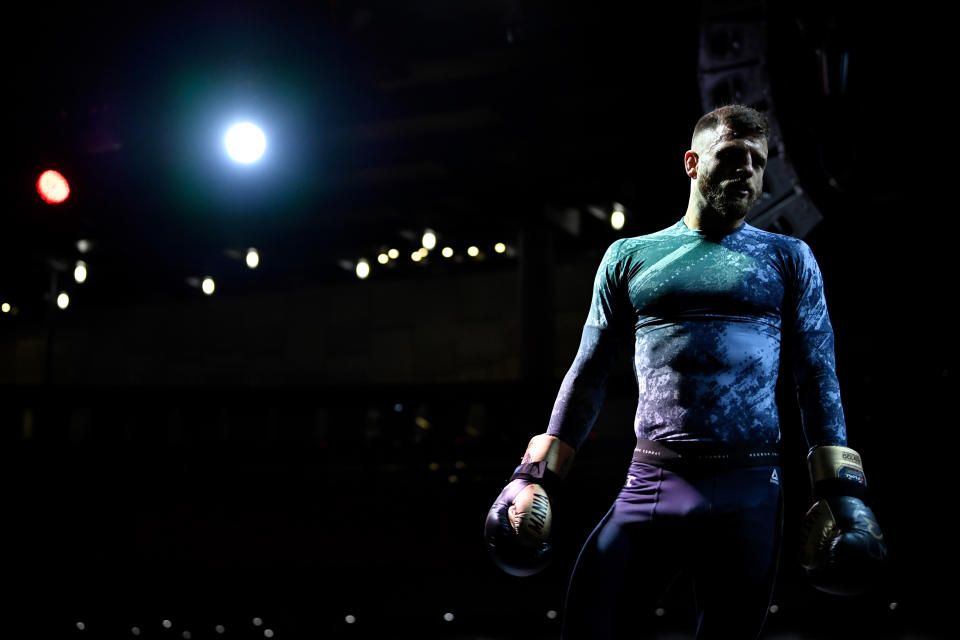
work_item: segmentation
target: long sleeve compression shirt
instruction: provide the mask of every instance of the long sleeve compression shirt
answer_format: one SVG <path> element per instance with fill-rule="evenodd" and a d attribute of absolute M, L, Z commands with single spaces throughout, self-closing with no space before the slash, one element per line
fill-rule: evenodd
<path fill-rule="evenodd" d="M 833 331 L 826 308 L 821 273 L 810 248 L 799 239 L 760 230 L 746 223 L 726 235 L 714 236 L 688 228 L 683 220 L 657 233 L 615 241 L 607 250 L 596 275 L 591 305 L 576 358 L 561 386 L 547 431 L 579 449 L 592 428 L 603 401 L 605 383 L 621 346 L 633 345 L 633 362 L 639 395 L 634 427 L 638 438 L 669 441 L 778 442 L 780 435 L 775 389 L 780 365 L 781 342 L 789 346 L 805 436 L 810 446 L 825 444 L 846 445 L 846 430 L 835 366 Z"/>

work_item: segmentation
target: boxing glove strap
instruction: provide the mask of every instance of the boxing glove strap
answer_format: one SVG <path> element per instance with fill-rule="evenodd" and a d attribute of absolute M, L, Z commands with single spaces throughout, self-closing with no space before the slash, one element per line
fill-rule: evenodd
<path fill-rule="evenodd" d="M 509 478 L 508 483 L 518 479 L 523 479 L 533 483 L 541 485 L 548 493 L 554 492 L 560 487 L 561 481 L 561 477 L 556 473 L 547 468 L 547 460 L 535 461 L 537 462 L 522 463 L 516 468 L 512 476 Z"/>
<path fill-rule="evenodd" d="M 851 496 L 863 499 L 867 493 L 867 485 L 860 455 L 854 450 L 847 447 L 832 445 L 815 446 L 808 454 L 808 466 L 814 494 L 819 497 L 842 496 Z"/>
<path fill-rule="evenodd" d="M 710 470 L 760 466 L 774 466 L 779 464 L 778 443 L 733 443 L 698 441 L 669 442 L 638 439 L 638 443 L 633 455 L 633 461 L 649 464 L 669 469 L 681 468 Z"/>

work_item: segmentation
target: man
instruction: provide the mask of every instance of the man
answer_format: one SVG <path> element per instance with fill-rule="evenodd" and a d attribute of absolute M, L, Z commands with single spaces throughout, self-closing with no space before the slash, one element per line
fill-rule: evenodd
<path fill-rule="evenodd" d="M 760 194 L 768 152 L 767 118 L 752 108 L 734 104 L 707 113 L 697 123 L 683 163 L 692 185 L 684 218 L 663 231 L 613 242 L 600 264 L 578 354 L 562 384 L 546 433 L 534 437 L 514 474 L 488 515 L 485 534 L 494 558 L 507 572 L 528 576 L 549 562 L 550 494 L 556 488 L 593 425 L 603 400 L 605 381 L 621 348 L 632 343 L 639 398 L 634 425 L 638 442 L 625 483 L 609 512 L 588 538 L 573 571 L 564 612 L 563 638 L 644 637 L 635 615 L 651 604 L 681 569 L 693 575 L 698 638 L 753 639 L 760 633 L 770 602 L 780 551 L 782 504 L 777 447 L 780 437 L 775 392 L 782 345 L 790 350 L 805 436 L 811 448 L 808 458 L 817 503 L 805 518 L 803 563 L 816 587 L 835 593 L 855 593 L 887 553 L 874 517 L 862 501 L 866 486 L 858 454 L 848 447 L 834 359 L 833 338 L 819 268 L 808 246 L 800 240 L 756 229 L 744 221 Z"/>

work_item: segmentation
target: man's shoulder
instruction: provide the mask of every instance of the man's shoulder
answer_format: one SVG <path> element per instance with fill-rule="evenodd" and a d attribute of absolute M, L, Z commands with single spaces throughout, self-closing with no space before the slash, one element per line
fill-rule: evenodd
<path fill-rule="evenodd" d="M 621 238 L 615 241 L 611 246 L 611 251 L 618 256 L 624 256 L 644 249 L 653 245 L 672 242 L 682 239 L 685 234 L 683 233 L 684 229 L 678 224 L 674 224 L 669 227 L 645 234 L 634 236 Z"/>
<path fill-rule="evenodd" d="M 743 229 L 745 238 L 751 241 L 793 256 L 805 256 L 810 253 L 810 248 L 802 239 L 792 236 L 758 228 L 744 222 Z"/>

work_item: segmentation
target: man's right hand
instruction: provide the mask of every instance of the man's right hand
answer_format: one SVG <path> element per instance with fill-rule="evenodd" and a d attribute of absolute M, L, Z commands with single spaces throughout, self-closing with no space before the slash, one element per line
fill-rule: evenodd
<path fill-rule="evenodd" d="M 555 493 L 574 456 L 573 448 L 553 436 L 542 434 L 532 439 L 522 460 L 489 511 L 486 519 L 484 535 L 488 550 L 495 563 L 507 573 L 517 576 L 529 576 L 543 570 L 553 557 L 550 536 L 552 521 L 552 507 L 548 491 Z"/>

